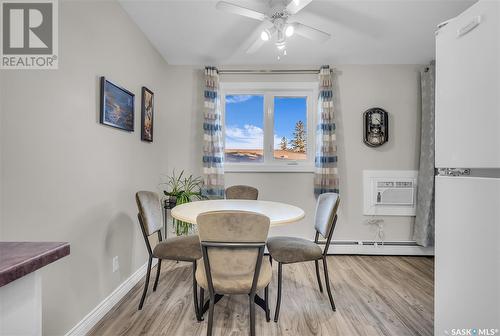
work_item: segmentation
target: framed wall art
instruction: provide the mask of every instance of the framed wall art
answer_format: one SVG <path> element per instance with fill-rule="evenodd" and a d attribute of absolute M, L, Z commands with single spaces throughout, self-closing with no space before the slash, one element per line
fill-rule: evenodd
<path fill-rule="evenodd" d="M 134 131 L 134 94 L 131 92 L 109 81 L 103 76 L 100 80 L 101 89 L 100 106 L 100 123 L 127 131 L 132 132 Z"/>
<path fill-rule="evenodd" d="M 141 115 L 141 140 L 149 142 L 153 142 L 153 131 L 154 109 L 154 93 L 146 87 L 142 87 L 142 92 Z"/>

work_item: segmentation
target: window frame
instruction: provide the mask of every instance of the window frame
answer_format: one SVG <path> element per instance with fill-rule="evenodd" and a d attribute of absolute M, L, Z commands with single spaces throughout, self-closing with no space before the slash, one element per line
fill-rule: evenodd
<path fill-rule="evenodd" d="M 225 172 L 314 172 L 315 140 L 317 101 L 318 86 L 317 82 L 221 82 L 220 87 L 221 101 L 222 125 L 224 148 L 226 139 L 225 132 L 226 125 L 225 120 L 225 99 L 226 95 L 236 95 L 240 94 L 261 95 L 264 97 L 264 114 L 263 118 L 264 126 L 263 153 L 264 162 L 258 163 L 225 163 L 224 168 Z M 306 97 L 307 105 L 306 119 L 307 127 L 307 160 L 282 160 L 274 158 L 274 97 Z"/>

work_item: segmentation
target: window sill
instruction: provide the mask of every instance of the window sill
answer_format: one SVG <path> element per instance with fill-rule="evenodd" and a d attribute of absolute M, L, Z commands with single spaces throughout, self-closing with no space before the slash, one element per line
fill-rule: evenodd
<path fill-rule="evenodd" d="M 254 164 L 250 165 L 240 164 L 226 164 L 224 167 L 224 172 L 227 173 L 314 173 L 314 166 L 310 165 L 262 165 Z"/>

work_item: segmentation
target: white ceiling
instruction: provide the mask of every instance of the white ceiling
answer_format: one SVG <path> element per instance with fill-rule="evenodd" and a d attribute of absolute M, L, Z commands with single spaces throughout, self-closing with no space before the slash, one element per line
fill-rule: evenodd
<path fill-rule="evenodd" d="M 214 64 L 218 65 L 287 64 L 313 65 L 322 64 L 424 64 L 434 58 L 434 33 L 437 24 L 455 16 L 475 2 L 474 0 L 374 0 L 358 1 L 314 0 L 293 18 L 298 21 L 330 33 L 333 37 L 325 43 L 315 42 L 295 35 L 287 41 L 288 55 L 278 61 L 276 47 L 268 41 L 256 54 L 245 54 L 243 43 L 255 30 L 260 22 L 252 19 L 217 10 L 213 0 L 197 1 L 188 0 L 178 1 L 167 0 L 157 1 L 121 0 L 121 4 L 169 64 Z M 265 12 L 269 0 L 227 0 L 227 1 Z"/>

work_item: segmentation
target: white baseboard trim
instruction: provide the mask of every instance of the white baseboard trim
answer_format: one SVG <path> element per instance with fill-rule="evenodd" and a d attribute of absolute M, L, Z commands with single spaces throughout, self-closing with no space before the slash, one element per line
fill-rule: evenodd
<path fill-rule="evenodd" d="M 147 271 L 147 262 L 121 284 L 108 296 L 101 302 L 88 314 L 70 330 L 64 336 L 85 336 L 128 292 L 144 277 Z M 154 258 L 152 266 L 153 267 L 157 264 L 157 260 Z"/>
<path fill-rule="evenodd" d="M 386 245 L 377 244 L 379 245 L 367 244 L 349 244 L 335 243 L 330 246 L 328 254 L 337 254 L 342 255 L 342 254 L 365 255 L 393 255 L 416 256 L 434 256 L 434 247 L 425 247 L 414 245 L 403 245 L 405 244 L 398 245 L 390 242 Z"/>

